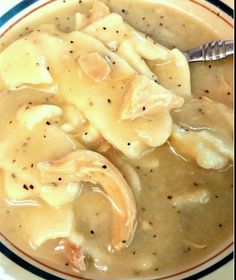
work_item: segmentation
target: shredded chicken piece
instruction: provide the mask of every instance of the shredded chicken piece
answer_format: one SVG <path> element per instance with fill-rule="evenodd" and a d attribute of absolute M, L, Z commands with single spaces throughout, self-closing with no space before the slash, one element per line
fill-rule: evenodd
<path fill-rule="evenodd" d="M 96 2 L 93 6 L 91 10 L 90 8 L 89 15 L 89 23 L 91 23 L 95 22 L 100 19 L 110 14 L 109 8 L 103 3 L 101 2 Z"/>
<path fill-rule="evenodd" d="M 70 243 L 66 245 L 65 248 L 66 255 L 69 261 L 73 266 L 75 268 L 80 270 L 81 271 L 86 271 L 87 268 L 86 255 L 82 247 L 78 247 L 75 245 L 71 243 Z"/>
<path fill-rule="evenodd" d="M 165 109 L 169 109 L 170 110 L 174 108 L 178 108 L 182 106 L 184 102 L 183 98 L 173 94 L 169 91 L 154 82 L 150 79 L 146 77 L 141 75 L 137 75 L 132 81 L 129 87 L 124 100 L 121 110 L 121 120 L 132 120 L 138 117 L 141 117 L 159 112 Z"/>
<path fill-rule="evenodd" d="M 104 157 L 98 153 L 87 150 L 78 150 L 71 153 L 65 157 L 53 162 L 44 162 L 37 164 L 41 174 L 41 180 L 46 183 L 47 182 L 55 183 L 62 182 L 62 183 L 76 181 L 85 181 L 94 184 L 100 184 L 104 189 L 107 194 L 112 205 L 113 213 L 112 238 L 112 244 L 115 249 L 118 250 L 128 246 L 131 242 L 136 228 L 136 207 L 134 198 L 131 190 L 122 175 L 116 167 Z"/>
<path fill-rule="evenodd" d="M 109 75 L 111 72 L 111 68 L 109 64 L 106 59 L 102 57 L 99 53 L 95 52 L 91 53 L 87 53 L 80 55 L 79 59 L 79 63 L 82 70 L 88 77 L 98 82 L 107 79 Z"/>
<path fill-rule="evenodd" d="M 108 151 L 112 148 L 111 144 L 110 144 L 104 140 L 103 140 L 97 148 L 96 151 L 99 153 L 104 153 Z"/>

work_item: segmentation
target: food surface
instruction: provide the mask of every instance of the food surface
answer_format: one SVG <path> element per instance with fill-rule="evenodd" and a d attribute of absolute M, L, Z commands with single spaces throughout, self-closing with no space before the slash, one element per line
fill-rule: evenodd
<path fill-rule="evenodd" d="M 5 42 L 2 37 L 0 46 L 0 232 L 17 247 L 34 258 L 63 272 L 91 278 L 110 279 L 140 277 L 154 277 L 172 274 L 198 264 L 230 243 L 232 238 L 233 136 L 232 58 L 210 63 L 199 63 L 189 66 L 183 51 L 207 40 L 220 38 L 219 34 L 199 20 L 171 6 L 151 1 L 85 1 L 64 1 L 66 7 L 22 28 L 22 32 Z M 192 29 L 203 30 L 197 39 L 191 38 Z"/>

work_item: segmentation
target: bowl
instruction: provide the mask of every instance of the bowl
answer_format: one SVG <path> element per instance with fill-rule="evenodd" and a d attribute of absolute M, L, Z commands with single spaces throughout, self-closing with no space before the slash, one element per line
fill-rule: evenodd
<path fill-rule="evenodd" d="M 67 274 L 52 268 L 48 265 L 26 254 L 11 241 L 1 234 L 0 237 L 0 250 L 2 254 L 0 260 L 0 277 L 2 280 L 23 279 L 48 279 L 52 280 L 73 279 L 81 279 L 77 274 Z M 51 13 L 56 9 L 65 8 L 65 1 L 45 0 L 28 0 L 22 1 L 15 0 L 11 1 L 6 1 L 7 3 L 1 4 L 0 19 L 0 38 L 4 37 L 4 41 L 10 41 L 12 36 L 18 33 L 21 28 L 36 18 L 40 19 L 47 13 Z M 204 0 L 156 0 L 156 2 L 164 2 L 168 5 L 172 5 L 189 13 L 211 26 L 221 34 L 223 39 L 231 39 L 233 35 L 233 10 L 222 1 Z M 233 245 L 232 241 L 228 241 L 220 248 L 216 248 L 215 252 L 210 255 L 203 261 L 183 271 L 178 271 L 171 275 L 167 275 L 159 279 L 199 279 L 207 275 L 224 266 L 233 259 Z M 216 276 L 210 279 L 220 279 Z M 193 47 L 196 42 L 195 40 Z"/>

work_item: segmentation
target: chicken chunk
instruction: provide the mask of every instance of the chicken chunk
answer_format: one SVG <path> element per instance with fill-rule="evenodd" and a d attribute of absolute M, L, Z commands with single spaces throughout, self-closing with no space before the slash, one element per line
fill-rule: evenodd
<path fill-rule="evenodd" d="M 58 179 L 60 176 L 60 182 L 67 183 L 77 181 L 85 181 L 94 184 L 98 184 L 102 186 L 107 194 L 112 204 L 113 214 L 112 237 L 112 244 L 115 249 L 118 250 L 128 246 L 132 241 L 136 226 L 136 207 L 134 198 L 130 188 L 117 168 L 113 165 L 104 157 L 98 153 L 87 150 L 78 150 L 63 158 L 52 162 L 42 162 L 37 165 L 41 175 L 41 179 L 43 183 L 58 183 Z"/>
<path fill-rule="evenodd" d="M 89 22 L 91 23 L 95 22 L 100 19 L 105 17 L 106 16 L 110 14 L 110 10 L 109 9 L 104 3 L 100 2 L 95 2 L 92 8 L 89 12 Z"/>
<path fill-rule="evenodd" d="M 83 72 L 90 78 L 97 82 L 103 81 L 103 80 L 107 79 L 109 75 L 111 72 L 111 68 L 106 59 L 102 57 L 99 53 L 88 53 L 82 54 L 79 58 L 79 64 Z"/>
<path fill-rule="evenodd" d="M 69 261 L 72 265 L 75 268 L 81 271 L 86 271 L 87 268 L 86 255 L 82 247 L 79 247 L 71 243 L 69 243 L 66 245 L 65 252 L 67 257 Z"/>

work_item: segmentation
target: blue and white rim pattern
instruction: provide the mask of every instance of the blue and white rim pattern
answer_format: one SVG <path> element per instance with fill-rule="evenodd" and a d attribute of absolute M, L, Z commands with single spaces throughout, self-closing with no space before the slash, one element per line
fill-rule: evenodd
<path fill-rule="evenodd" d="M 67 280 L 60 277 L 51 274 L 33 265 L 26 261 L 22 258 L 18 256 L 8 248 L 0 241 L 0 252 L 12 261 L 26 270 L 46 280 Z M 10 20 L 18 14 L 28 8 L 35 3 L 40 0 L 23 0 L 5 13 L 0 17 L 0 28 L 2 27 Z M 192 276 L 182 279 L 183 280 L 197 280 L 213 272 L 226 264 L 234 258 L 234 253 L 232 252 L 221 260 L 216 263 L 208 268 L 201 271 Z M 213 5 L 226 14 L 232 18 L 234 17 L 234 13 L 232 9 L 224 3 L 218 0 L 205 0 Z"/>

